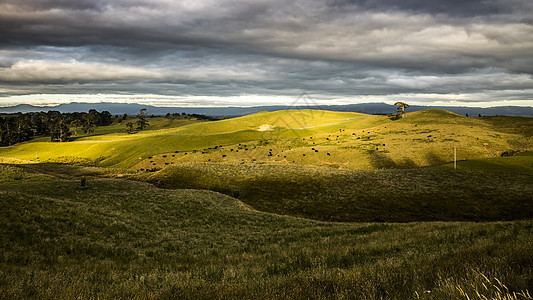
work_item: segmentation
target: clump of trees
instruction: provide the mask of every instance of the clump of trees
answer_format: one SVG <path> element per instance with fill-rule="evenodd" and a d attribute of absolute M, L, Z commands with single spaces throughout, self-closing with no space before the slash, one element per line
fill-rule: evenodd
<path fill-rule="evenodd" d="M 146 118 L 146 109 L 141 109 L 139 115 L 137 116 L 138 120 L 135 123 L 131 122 L 127 122 L 126 125 L 126 132 L 129 133 L 133 133 L 135 125 L 137 130 L 142 130 L 146 127 L 150 125 Z M 127 114 L 123 116 L 127 117 Z"/>
<path fill-rule="evenodd" d="M 52 122 L 52 126 L 50 132 L 51 141 L 56 141 L 65 142 L 69 141 L 69 138 L 71 135 L 70 129 L 67 122 L 65 118 L 61 116 L 57 116 Z"/>
<path fill-rule="evenodd" d="M 143 130 L 146 126 L 149 126 L 149 124 L 145 117 L 146 109 L 141 109 L 139 114 L 138 116 L 138 120 L 135 124 L 137 125 L 137 129 L 139 130 Z"/>
<path fill-rule="evenodd" d="M 74 134 L 78 135 L 78 128 L 80 128 L 86 133 L 90 133 L 98 126 L 105 126 L 110 125 L 113 121 L 113 117 L 108 111 L 99 112 L 93 109 L 86 113 L 77 112 L 73 113 L 63 113 L 56 111 L 9 114 L 0 115 L 0 146 L 8 146 L 30 140 L 33 136 L 50 136 L 51 141 L 64 142 L 68 142 L 71 136 L 70 127 L 74 127 Z"/>
<path fill-rule="evenodd" d="M 171 119 L 179 118 L 182 119 L 193 119 L 210 121 L 214 121 L 221 120 L 221 118 L 199 114 L 188 114 L 184 112 L 180 113 L 167 113 L 165 116 L 166 118 Z M 228 116 L 224 116 L 222 119 L 230 118 Z"/>

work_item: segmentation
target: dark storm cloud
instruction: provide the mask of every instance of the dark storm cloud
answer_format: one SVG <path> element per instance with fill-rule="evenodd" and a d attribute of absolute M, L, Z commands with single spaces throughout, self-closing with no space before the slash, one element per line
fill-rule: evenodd
<path fill-rule="evenodd" d="M 434 1 L 414 0 L 395 1 L 345 0 L 268 1 L 210 0 L 197 1 L 55 0 L 0 1 L 0 95 L 44 93 L 140 93 L 170 95 L 213 95 L 228 96 L 244 94 L 273 95 L 296 95 L 305 90 L 328 98 L 373 95 L 388 95 L 412 93 L 427 94 L 471 94 L 477 102 L 483 95 L 500 99 L 526 96 L 521 91 L 533 90 L 533 28 L 532 24 L 533 2 L 526 0 L 491 0 L 487 1 L 459 0 Z"/>
<path fill-rule="evenodd" d="M 508 4 L 504 6 L 502 2 L 487 0 L 457 0 L 437 1 L 415 0 L 382 0 L 378 1 L 368 0 L 333 0 L 328 3 L 338 6 L 355 6 L 361 9 L 378 11 L 397 10 L 418 13 L 441 14 L 462 17 L 467 17 L 499 14 L 509 12 Z"/>

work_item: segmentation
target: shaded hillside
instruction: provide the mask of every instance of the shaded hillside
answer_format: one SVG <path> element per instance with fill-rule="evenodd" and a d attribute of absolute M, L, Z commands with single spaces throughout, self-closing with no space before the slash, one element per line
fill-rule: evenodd
<path fill-rule="evenodd" d="M 98 178 L 99 170 L 64 166 L 57 169 L 32 169 L 27 166 L 0 166 L 0 255 L 0 295 L 7 299 L 37 298 L 41 299 L 112 298 L 253 299 L 350 298 L 360 294 L 369 299 L 409 299 L 430 289 L 433 299 L 454 299 L 462 297 L 458 287 L 473 296 L 478 291 L 492 296 L 497 290 L 491 286 L 503 282 L 511 293 L 530 288 L 533 280 L 529 269 L 533 260 L 533 227 L 531 221 L 480 223 L 445 223 L 441 222 L 394 224 L 361 223 L 357 224 L 321 222 L 252 211 L 236 199 L 209 191 L 179 190 L 163 190 L 146 183 L 115 179 Z M 79 188 L 79 176 L 87 175 L 87 189 Z"/>
<path fill-rule="evenodd" d="M 531 201 L 533 197 L 533 173 L 524 174 L 489 173 L 482 171 L 460 171 L 437 169 L 358 171 L 296 166 L 267 165 L 190 164 L 167 168 L 153 175 L 145 175 L 140 177 L 161 187 L 202 189 L 220 192 L 236 197 L 257 210 L 275 213 L 329 221 L 367 222 L 371 221 L 402 222 L 429 221 L 487 221 L 528 219 L 533 217 L 533 208 Z"/>

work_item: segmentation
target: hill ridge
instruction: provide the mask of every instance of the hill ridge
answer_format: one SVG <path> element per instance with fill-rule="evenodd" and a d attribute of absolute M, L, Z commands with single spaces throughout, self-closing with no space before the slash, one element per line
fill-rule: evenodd
<path fill-rule="evenodd" d="M 134 115 L 138 114 L 140 109 L 147 109 L 148 115 L 164 115 L 168 113 L 179 113 L 200 114 L 220 117 L 227 116 L 233 117 L 247 115 L 263 111 L 271 111 L 291 109 L 310 108 L 319 108 L 325 110 L 335 111 L 356 112 L 368 114 L 383 114 L 394 113 L 396 109 L 394 105 L 383 103 L 364 103 L 340 105 L 286 106 L 281 105 L 277 106 L 228 107 L 164 107 L 133 103 L 112 103 L 108 102 L 94 103 L 73 102 L 66 104 L 62 104 L 54 106 L 35 106 L 27 104 L 22 104 L 14 106 L 0 107 L 0 113 L 34 112 L 54 110 L 62 112 L 86 112 L 90 109 L 95 109 L 99 111 L 108 111 L 114 115 L 121 115 L 125 113 L 130 115 Z M 478 107 L 434 106 L 411 105 L 407 111 L 417 111 L 432 108 L 442 108 L 463 115 L 478 116 L 479 113 L 484 116 L 503 115 L 533 117 L 533 107 L 519 106 L 498 106 L 486 108 Z"/>

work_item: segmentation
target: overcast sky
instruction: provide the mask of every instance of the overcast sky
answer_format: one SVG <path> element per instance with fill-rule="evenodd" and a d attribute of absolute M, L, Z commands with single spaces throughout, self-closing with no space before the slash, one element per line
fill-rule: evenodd
<path fill-rule="evenodd" d="M 0 106 L 19 104 L 54 104 L 68 102 L 131 102 L 161 105 L 188 105 L 203 106 L 291 104 L 304 92 L 317 104 L 339 104 L 373 102 L 393 103 L 399 99 L 412 104 L 485 106 L 512 105 L 533 106 L 533 0 L 382 0 L 190 0 L 0 0 Z"/>

